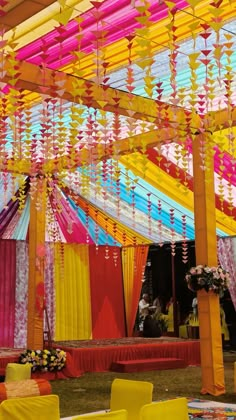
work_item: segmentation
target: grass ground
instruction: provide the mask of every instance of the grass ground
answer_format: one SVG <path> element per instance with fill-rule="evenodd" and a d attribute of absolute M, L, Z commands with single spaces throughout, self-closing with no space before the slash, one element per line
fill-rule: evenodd
<path fill-rule="evenodd" d="M 201 386 L 201 369 L 198 367 L 190 367 L 183 369 L 145 372 L 125 374 L 121 374 L 109 372 L 99 373 L 87 373 L 79 378 L 65 380 L 51 381 L 53 393 L 59 395 L 60 403 L 61 417 L 70 416 L 109 408 L 109 403 L 111 384 L 114 378 L 118 377 L 122 378 L 149 381 L 154 384 L 153 400 L 166 399 L 182 396 L 212 400 L 227 403 L 236 403 L 236 395 L 234 392 L 234 361 L 236 361 L 236 353 L 224 353 L 226 394 L 218 397 L 214 397 L 210 395 L 203 396 L 200 392 Z"/>

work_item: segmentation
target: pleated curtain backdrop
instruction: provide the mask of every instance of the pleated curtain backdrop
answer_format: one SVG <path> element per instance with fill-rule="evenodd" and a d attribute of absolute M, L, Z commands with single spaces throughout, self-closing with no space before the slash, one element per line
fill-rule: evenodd
<path fill-rule="evenodd" d="M 28 315 L 27 317 L 28 303 L 28 271 L 29 267 L 28 256 L 28 243 L 25 241 L 16 241 L 16 269 L 15 308 L 15 319 L 16 319 L 14 331 L 14 348 L 25 348 L 27 344 L 27 323 Z"/>
<path fill-rule="evenodd" d="M 98 246 L 98 247 L 92 245 L 89 247 L 90 265 L 91 304 L 92 314 L 92 330 L 93 338 L 99 339 L 104 338 L 120 338 L 126 336 L 124 309 L 123 281 L 122 276 L 121 251 L 119 247 Z"/>
<path fill-rule="evenodd" d="M 230 276 L 230 280 L 229 289 L 232 301 L 235 309 L 236 309 L 236 237 L 231 237 L 233 238 L 228 237 L 230 238 L 220 238 L 218 241 L 218 259 L 223 268 L 229 272 Z"/>
<path fill-rule="evenodd" d="M 16 275 L 16 241 L 12 240 L 0 240 L 0 346 L 5 347 L 14 347 L 14 337 L 15 315 L 15 297 Z"/>
<path fill-rule="evenodd" d="M 54 272 L 54 243 L 46 243 L 45 268 L 45 303 L 48 316 L 49 326 L 52 339 L 54 338 L 55 332 L 55 295 Z M 46 320 L 45 316 L 44 318 L 44 323 L 45 327 L 47 327 Z"/>
<path fill-rule="evenodd" d="M 70 244 L 55 244 L 55 296 L 56 300 L 55 329 L 55 341 L 66 340 L 72 340 L 87 339 L 91 338 L 91 316 L 89 274 L 89 262 L 88 245 Z"/>
<path fill-rule="evenodd" d="M 149 246 L 130 246 L 128 247 L 122 247 L 122 259 L 123 277 L 124 289 L 125 307 L 127 330 L 127 335 L 132 336 L 135 322 L 142 285 L 142 281 L 145 269 Z"/>

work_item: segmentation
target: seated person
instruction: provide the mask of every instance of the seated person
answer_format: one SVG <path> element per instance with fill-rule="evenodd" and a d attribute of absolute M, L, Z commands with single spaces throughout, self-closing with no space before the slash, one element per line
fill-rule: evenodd
<path fill-rule="evenodd" d="M 162 306 L 161 299 L 158 295 L 154 300 L 153 303 L 153 307 L 155 316 L 156 316 L 162 313 Z"/>
<path fill-rule="evenodd" d="M 150 315 L 147 315 L 144 320 L 143 325 L 143 336 L 146 337 L 161 337 L 162 333 L 157 321 Z"/>

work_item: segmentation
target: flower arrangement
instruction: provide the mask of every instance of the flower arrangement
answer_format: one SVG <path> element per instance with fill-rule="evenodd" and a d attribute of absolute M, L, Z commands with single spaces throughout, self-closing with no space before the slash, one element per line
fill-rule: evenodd
<path fill-rule="evenodd" d="M 208 291 L 212 291 L 217 294 L 221 294 L 227 289 L 229 282 L 230 277 L 229 273 L 220 266 L 216 267 L 211 267 L 200 265 L 190 268 L 190 269 L 185 276 L 185 279 L 187 283 L 188 288 L 196 293 L 198 290 L 205 289 L 208 293 Z"/>
<path fill-rule="evenodd" d="M 61 371 L 65 365 L 66 361 L 66 353 L 62 350 L 58 349 L 54 349 L 48 350 L 47 349 L 41 350 L 30 350 L 28 349 L 20 355 L 19 363 L 24 364 L 30 364 L 32 372 L 39 371 L 44 372 Z"/>

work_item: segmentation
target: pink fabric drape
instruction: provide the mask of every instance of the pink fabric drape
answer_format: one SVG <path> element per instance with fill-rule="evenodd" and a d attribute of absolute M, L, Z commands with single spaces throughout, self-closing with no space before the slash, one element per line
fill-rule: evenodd
<path fill-rule="evenodd" d="M 125 336 L 125 326 L 124 303 L 121 260 L 120 247 L 115 247 L 99 246 L 97 249 L 95 245 L 89 246 L 90 280 L 91 307 L 92 317 L 92 334 L 93 338 L 119 338 Z M 114 255 L 117 259 L 115 264 Z"/>
<path fill-rule="evenodd" d="M 229 290 L 234 307 L 236 310 L 236 240 L 235 236 L 234 238 L 226 237 L 228 238 L 220 238 L 218 241 L 218 259 L 222 267 L 229 272 L 230 276 L 230 279 Z"/>
<path fill-rule="evenodd" d="M 46 253 L 45 276 L 45 300 L 47 311 L 50 330 L 52 339 L 54 338 L 55 326 L 55 298 L 54 275 L 54 244 L 52 243 L 47 243 L 46 246 Z M 46 320 L 44 320 L 45 324 Z M 46 323 L 45 326 L 47 326 Z"/>
<path fill-rule="evenodd" d="M 67 243 L 71 243 L 92 244 L 94 243 L 92 239 L 89 235 L 84 226 L 79 220 L 75 210 L 71 207 L 67 201 L 63 196 L 58 194 L 54 188 L 54 194 L 53 199 L 51 196 L 51 204 L 54 209 L 54 213 L 59 226 L 65 238 Z M 57 206 L 54 205 L 57 204 Z"/>
<path fill-rule="evenodd" d="M 16 266 L 16 241 L 12 240 L 0 240 L 0 346 L 10 347 L 14 347 L 14 336 L 15 314 L 15 288 Z"/>
<path fill-rule="evenodd" d="M 15 316 L 16 321 L 14 331 L 14 348 L 25 348 L 27 341 L 27 317 L 28 295 L 28 243 L 24 241 L 16 241 L 16 277 Z"/>

